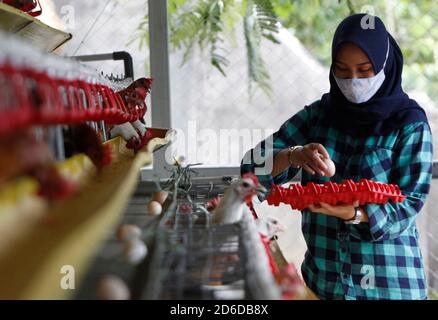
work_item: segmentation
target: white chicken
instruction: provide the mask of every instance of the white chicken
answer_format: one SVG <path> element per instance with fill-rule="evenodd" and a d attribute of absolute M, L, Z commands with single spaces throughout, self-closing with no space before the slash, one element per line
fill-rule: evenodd
<path fill-rule="evenodd" d="M 128 122 L 119 125 L 115 125 L 110 131 L 110 137 L 113 138 L 119 136 L 120 136 L 126 141 L 128 141 L 134 138 L 135 139 L 139 140 L 140 138 L 139 134 L 138 133 L 132 124 Z"/>
<path fill-rule="evenodd" d="M 211 223 L 212 225 L 225 224 L 230 224 L 238 222 L 241 220 L 244 213 L 246 210 L 250 215 L 250 211 L 246 204 L 246 202 L 251 200 L 254 195 L 258 194 L 263 195 L 266 190 L 259 182 L 256 176 L 251 173 L 246 173 L 239 179 L 233 182 L 229 188 L 225 192 L 223 197 L 215 209 L 213 209 Z"/>
<path fill-rule="evenodd" d="M 139 120 L 137 120 L 131 123 L 131 124 L 139 134 L 140 136 L 144 136 L 146 133 L 147 129 L 145 125 Z"/>
<path fill-rule="evenodd" d="M 268 217 L 262 217 L 257 219 L 256 221 L 256 225 L 258 230 L 260 234 L 268 239 L 272 239 L 278 232 L 282 232 L 286 230 L 286 226 L 280 223 L 280 222 L 276 217 L 270 216 L 266 216 Z"/>

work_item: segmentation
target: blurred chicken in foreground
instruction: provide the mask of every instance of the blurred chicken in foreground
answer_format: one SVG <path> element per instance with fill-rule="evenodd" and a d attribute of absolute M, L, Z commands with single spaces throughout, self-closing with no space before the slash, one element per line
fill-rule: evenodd
<path fill-rule="evenodd" d="M 43 141 L 37 140 L 31 131 L 27 130 L 22 132 L 0 137 L 0 186 L 10 180 L 22 175 L 28 175 L 34 177 L 40 185 L 39 194 L 51 200 L 61 199 L 69 195 L 75 190 L 75 186 L 60 175 L 54 165 L 55 160 L 47 144 Z"/>
<path fill-rule="evenodd" d="M 67 158 L 79 153 L 84 153 L 90 158 L 98 170 L 112 162 L 112 150 L 110 145 L 103 145 L 99 136 L 91 127 L 86 124 L 79 124 L 81 125 L 70 126 L 64 133 L 64 138 L 65 154 Z"/>
<path fill-rule="evenodd" d="M 284 266 L 280 272 L 278 272 L 275 276 L 276 281 L 280 287 L 282 294 L 282 298 L 285 300 L 291 300 L 302 299 L 305 295 L 306 292 L 303 280 L 301 279 L 295 266 L 292 262 Z"/>
<path fill-rule="evenodd" d="M 75 191 L 76 185 L 62 176 L 57 169 L 55 165 L 55 159 L 52 152 L 46 142 L 42 139 L 37 139 L 32 129 L 4 136 L 0 138 L 0 186 L 13 179 L 20 176 L 31 176 L 37 180 L 40 186 L 39 193 L 42 196 L 50 200 L 57 200 L 65 198 Z M 84 153 L 90 158 L 98 170 L 111 162 L 112 158 L 112 151 L 110 145 L 103 145 L 99 136 L 92 128 L 85 124 L 81 124 L 69 127 L 64 132 L 64 144 L 65 154 L 67 158 L 79 153 Z"/>

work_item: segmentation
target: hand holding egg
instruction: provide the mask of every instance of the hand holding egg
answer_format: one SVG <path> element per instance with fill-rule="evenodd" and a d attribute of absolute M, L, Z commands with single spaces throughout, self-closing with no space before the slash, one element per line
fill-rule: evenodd
<path fill-rule="evenodd" d="M 327 176 L 332 177 L 335 173 L 335 166 L 329 155 L 327 151 L 323 145 L 319 143 L 310 143 L 303 146 L 298 146 L 290 153 L 289 158 L 290 156 L 289 162 L 294 166 L 298 166 L 303 168 L 307 172 L 313 175 L 316 173 L 322 176 Z"/>
<path fill-rule="evenodd" d="M 326 165 L 327 169 L 323 170 L 324 176 L 333 177 L 336 171 L 336 170 L 334 162 L 329 158 L 324 158 L 320 153 L 319 155 L 321 159 L 324 163 Z"/>

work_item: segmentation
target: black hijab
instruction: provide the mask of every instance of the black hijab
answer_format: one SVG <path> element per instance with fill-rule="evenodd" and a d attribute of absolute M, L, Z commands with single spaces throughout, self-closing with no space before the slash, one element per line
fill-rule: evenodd
<path fill-rule="evenodd" d="M 329 120 L 337 128 L 352 134 L 371 135 L 384 135 L 391 131 L 399 129 L 412 122 L 423 121 L 427 122 L 427 118 L 423 109 L 402 90 L 401 81 L 403 62 L 403 55 L 398 45 L 392 36 L 387 31 L 383 23 L 378 17 L 361 14 L 355 14 L 344 19 L 337 28 L 332 42 L 332 65 L 330 69 L 330 91 L 322 96 L 322 104 L 328 111 Z M 342 44 L 350 42 L 361 48 L 368 56 L 376 74 L 383 68 L 389 41 L 389 50 L 388 57 L 384 71 L 385 75 L 385 80 L 374 96 L 370 100 L 358 104 L 349 102 L 340 90 L 333 76 L 333 65 L 338 51 Z M 370 19 L 374 19 L 374 28 L 363 28 L 363 26 L 373 27 Z"/>

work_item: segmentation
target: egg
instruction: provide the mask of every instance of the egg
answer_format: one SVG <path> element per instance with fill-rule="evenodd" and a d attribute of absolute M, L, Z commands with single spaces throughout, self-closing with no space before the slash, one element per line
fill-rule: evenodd
<path fill-rule="evenodd" d="M 146 256 L 148 252 L 148 250 L 146 244 L 142 241 L 138 239 L 133 239 L 135 240 L 129 240 L 124 242 L 124 253 L 123 251 L 125 261 L 133 265 L 139 264 Z"/>
<path fill-rule="evenodd" d="M 130 297 L 130 292 L 128 287 L 123 280 L 116 276 L 111 275 L 107 275 L 100 279 L 97 285 L 97 295 L 98 299 L 103 300 L 128 300 Z"/>
<path fill-rule="evenodd" d="M 157 215 L 161 214 L 162 210 L 162 206 L 161 205 L 158 201 L 152 200 L 147 205 L 147 211 L 149 215 Z"/>
<path fill-rule="evenodd" d="M 157 201 L 158 202 L 162 205 L 166 200 L 168 196 L 168 192 L 163 190 L 159 191 L 158 191 L 153 194 L 152 199 L 153 201 Z"/>
<path fill-rule="evenodd" d="M 330 177 L 334 176 L 336 170 L 334 162 L 330 159 L 328 159 L 320 155 L 321 160 L 324 162 L 328 169 L 324 170 L 324 175 Z"/>
<path fill-rule="evenodd" d="M 116 235 L 117 240 L 122 241 L 130 240 L 138 238 L 141 236 L 141 230 L 138 226 L 130 224 L 122 224 L 118 229 Z"/>

